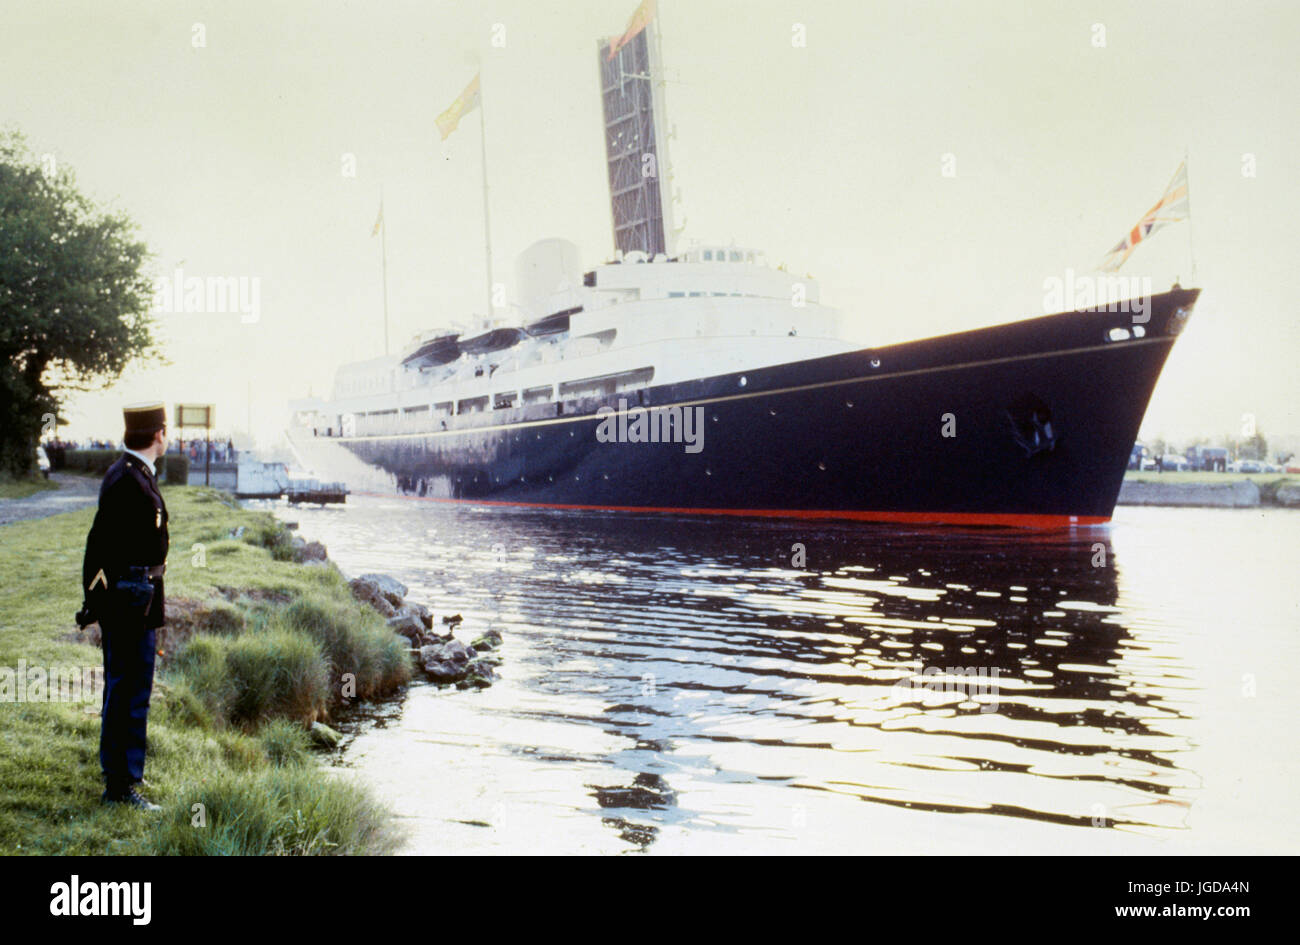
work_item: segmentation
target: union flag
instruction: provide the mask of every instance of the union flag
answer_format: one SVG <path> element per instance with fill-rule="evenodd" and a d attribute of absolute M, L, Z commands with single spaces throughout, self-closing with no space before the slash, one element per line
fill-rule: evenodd
<path fill-rule="evenodd" d="M 1107 255 L 1098 268 L 1103 272 L 1115 272 L 1125 263 L 1140 243 L 1165 225 L 1187 219 L 1189 214 L 1188 182 L 1185 161 L 1178 166 L 1171 181 L 1159 202 L 1150 209 L 1129 232 Z"/>

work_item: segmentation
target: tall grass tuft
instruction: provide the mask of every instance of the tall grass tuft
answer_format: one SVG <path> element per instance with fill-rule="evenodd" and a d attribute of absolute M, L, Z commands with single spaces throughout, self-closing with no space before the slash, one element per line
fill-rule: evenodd
<path fill-rule="evenodd" d="M 155 687 L 160 693 L 159 704 L 151 709 L 151 721 L 168 723 L 205 730 L 213 729 L 214 725 L 212 706 L 195 691 L 186 679 L 177 675 L 155 681 Z"/>
<path fill-rule="evenodd" d="M 269 760 L 276 766 L 284 767 L 308 763 L 312 757 L 310 737 L 303 727 L 283 719 L 276 719 L 269 722 L 260 729 L 257 736 Z"/>
<path fill-rule="evenodd" d="M 410 680 L 409 643 L 390 629 L 379 616 L 355 604 L 345 608 L 318 593 L 309 591 L 283 609 L 283 619 L 291 627 L 310 636 L 319 643 L 331 666 L 330 679 L 334 694 L 342 693 L 343 677 L 349 673 L 355 678 L 355 698 L 369 698 L 390 692 Z"/>
<path fill-rule="evenodd" d="M 178 651 L 171 676 L 179 676 L 188 690 L 201 700 L 209 716 L 220 720 L 224 723 L 229 721 L 229 706 L 233 697 L 232 683 L 226 664 L 227 638 L 195 635 Z"/>
<path fill-rule="evenodd" d="M 201 698 L 212 714 L 230 724 L 250 729 L 277 716 L 308 724 L 326 714 L 330 700 L 329 669 L 318 644 L 305 634 L 271 624 L 263 629 L 234 637 L 196 636 L 179 652 L 175 667 L 190 689 Z"/>
<path fill-rule="evenodd" d="M 242 538 L 244 542 L 267 549 L 276 561 L 294 561 L 296 557 L 292 533 L 269 513 L 260 512 L 248 527 Z"/>
<path fill-rule="evenodd" d="M 347 781 L 325 776 L 310 767 L 279 767 L 237 777 L 226 773 L 181 787 L 161 815 L 161 821 L 146 842 L 147 852 L 160 855 L 366 855 L 391 853 L 403 839 L 391 826 L 391 813 L 362 787 Z"/>
<path fill-rule="evenodd" d="M 263 630 L 233 638 L 227 644 L 226 665 L 230 678 L 232 694 L 228 717 L 232 724 L 249 727 L 277 716 L 297 720 L 307 724 L 326 715 L 330 699 L 328 665 L 318 645 L 306 635 L 272 625 Z"/>

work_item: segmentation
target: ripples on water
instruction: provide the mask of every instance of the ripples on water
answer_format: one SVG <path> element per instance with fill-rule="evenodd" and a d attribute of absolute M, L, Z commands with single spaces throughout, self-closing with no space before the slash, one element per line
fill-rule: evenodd
<path fill-rule="evenodd" d="M 1046 534 L 507 510 L 360 496 L 346 509 L 289 509 L 307 537 L 322 539 L 345 572 L 383 571 L 399 578 L 439 614 L 462 613 L 464 640 L 493 625 L 505 635 L 503 681 L 481 693 L 420 686 L 357 725 L 343 763 L 365 775 L 409 819 L 413 851 L 823 850 L 944 849 L 947 842 L 981 844 L 995 853 L 1012 823 L 1115 829 L 1158 836 L 1185 830 L 1202 775 L 1187 764 L 1203 685 L 1184 653 L 1180 631 L 1213 596 L 1181 613 L 1144 610 L 1142 589 L 1121 591 L 1126 563 L 1108 529 Z M 1146 588 L 1163 608 L 1175 576 L 1160 569 L 1159 555 L 1174 564 L 1189 532 L 1181 528 L 1132 553 L 1149 571 Z M 977 828 L 966 813 L 990 817 Z"/>

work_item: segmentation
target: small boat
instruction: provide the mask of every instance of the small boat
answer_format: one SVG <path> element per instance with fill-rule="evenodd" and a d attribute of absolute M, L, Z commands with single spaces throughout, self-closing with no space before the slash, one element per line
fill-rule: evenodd
<path fill-rule="evenodd" d="M 534 337 L 540 337 L 563 333 L 568 331 L 570 327 L 570 316 L 581 312 L 584 307 L 580 305 L 565 310 L 556 312 L 528 323 L 524 327 L 528 335 Z"/>
<path fill-rule="evenodd" d="M 418 337 L 408 353 L 401 361 L 403 366 L 417 367 L 438 365 L 452 362 L 460 356 L 461 351 L 458 342 L 460 335 L 457 331 L 437 335 L 433 337 Z"/>
<path fill-rule="evenodd" d="M 460 350 L 470 354 L 479 354 L 503 350 L 520 342 L 525 336 L 523 329 L 517 326 L 502 326 L 488 329 L 478 334 L 460 341 L 459 346 Z"/>

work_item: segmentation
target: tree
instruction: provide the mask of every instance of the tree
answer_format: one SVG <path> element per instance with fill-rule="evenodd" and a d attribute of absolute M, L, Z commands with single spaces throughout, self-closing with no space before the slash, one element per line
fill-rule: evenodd
<path fill-rule="evenodd" d="M 1256 427 L 1254 434 L 1241 442 L 1240 458 L 1267 461 L 1268 450 L 1267 441 L 1260 428 Z"/>
<path fill-rule="evenodd" d="M 21 134 L 0 132 L 0 468 L 14 475 L 26 475 L 33 465 L 35 448 L 42 432 L 54 432 L 62 392 L 96 390 L 114 381 L 133 360 L 159 354 L 151 316 L 152 282 L 142 270 L 150 258 L 147 248 L 136 236 L 137 227 L 124 213 L 101 210 L 77 190 L 71 170 L 42 167 L 31 154 Z"/>

